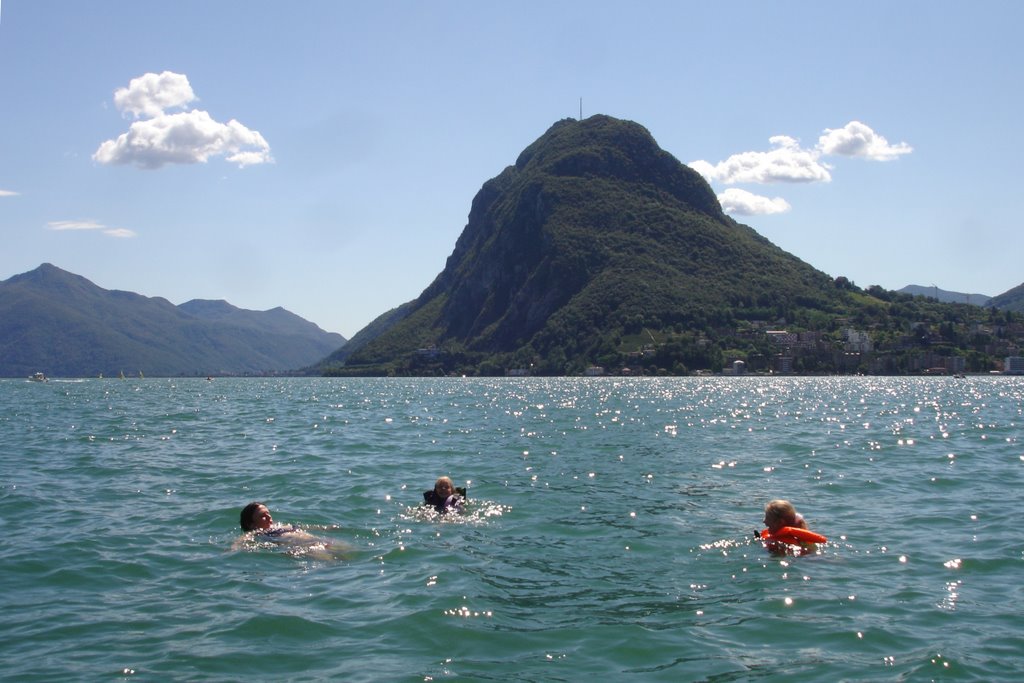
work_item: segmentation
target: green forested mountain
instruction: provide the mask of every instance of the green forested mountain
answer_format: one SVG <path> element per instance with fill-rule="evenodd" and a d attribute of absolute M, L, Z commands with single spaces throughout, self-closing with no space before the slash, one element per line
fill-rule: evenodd
<path fill-rule="evenodd" d="M 264 312 L 244 311 L 224 302 L 192 301 L 177 307 L 163 298 L 149 298 L 131 292 L 104 290 L 84 278 L 46 263 L 36 269 L 0 282 L 0 376 L 24 377 L 38 370 L 52 376 L 116 376 L 119 372 L 156 376 L 281 373 L 309 365 L 346 341 L 340 335 L 331 334 L 280 308 Z"/>
<path fill-rule="evenodd" d="M 739 359 L 756 369 L 771 369 L 778 364 L 792 370 L 822 371 L 881 360 L 889 372 L 934 362 L 934 357 L 908 359 L 943 321 L 960 327 L 946 331 L 946 337 L 969 334 L 968 326 L 988 315 L 978 307 L 943 304 L 872 288 L 866 293 L 843 277 L 831 278 L 723 214 L 714 193 L 700 175 L 660 149 L 646 129 L 632 122 L 596 115 L 585 120 L 561 120 L 521 153 L 515 164 L 485 183 L 472 202 L 468 222 L 442 272 L 417 299 L 382 316 L 320 367 L 329 374 L 500 374 L 510 370 L 540 374 L 575 374 L 597 364 L 611 371 L 682 373 L 695 370 L 718 370 Z M 875 334 L 886 350 L 882 357 L 858 333 Z M 849 350 L 851 337 L 872 355 Z"/>

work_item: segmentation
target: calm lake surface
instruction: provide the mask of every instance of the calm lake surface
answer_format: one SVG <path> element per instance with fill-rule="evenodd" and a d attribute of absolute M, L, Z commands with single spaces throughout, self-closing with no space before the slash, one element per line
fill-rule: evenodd
<path fill-rule="evenodd" d="M 1024 384 L 1022 378 L 749 378 L 519 379 L 272 379 L 0 380 L 0 521 L 4 523 L 0 628 L 0 678 L 13 681 L 97 680 L 496 681 L 664 680 L 669 681 L 1019 680 L 1024 664 Z M 769 498 L 791 499 L 813 528 L 831 539 L 815 556 L 773 557 L 751 538 Z M 251 500 L 265 501 L 277 521 L 297 524 L 334 544 L 325 550 L 251 543 L 233 551 L 240 509 Z M 470 488 L 468 513 L 439 519 L 417 508 L 423 493 L 441 473 Z"/>

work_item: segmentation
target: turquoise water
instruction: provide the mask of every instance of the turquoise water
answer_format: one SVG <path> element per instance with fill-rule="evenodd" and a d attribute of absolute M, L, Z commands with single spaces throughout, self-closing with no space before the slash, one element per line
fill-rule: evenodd
<path fill-rule="evenodd" d="M 571 681 L 628 679 L 677 681 L 1016 680 L 1024 663 L 1024 486 L 1024 380 L 971 378 L 364 379 L 289 379 L 0 381 L 0 520 L 4 524 L 0 626 L 0 676 L 5 680 Z M 810 557 L 773 557 L 750 538 L 768 498 L 787 497 L 830 542 Z M 234 551 L 240 508 L 252 499 L 266 502 L 278 522 L 297 523 L 334 544 L 329 553 L 248 545 Z M 438 519 L 415 506 L 440 473 L 468 485 L 472 504 L 466 516 Z"/>

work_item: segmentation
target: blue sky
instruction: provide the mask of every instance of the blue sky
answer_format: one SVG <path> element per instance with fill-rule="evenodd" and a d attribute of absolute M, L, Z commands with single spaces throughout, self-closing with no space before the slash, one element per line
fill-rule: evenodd
<path fill-rule="evenodd" d="M 1024 282 L 1018 222 L 1024 208 L 1019 161 L 1024 155 L 1020 77 L 1024 64 L 1019 32 L 1024 2 L 600 2 L 346 2 L 1 0 L 0 19 L 0 280 L 50 262 L 104 287 L 163 297 L 177 304 L 193 298 L 221 299 L 255 311 L 281 306 L 331 331 L 351 336 L 378 315 L 417 296 L 445 266 L 478 189 L 560 118 L 601 113 L 639 122 L 671 155 L 703 172 L 732 215 L 776 244 L 830 275 L 895 289 L 911 283 L 994 296 Z"/>

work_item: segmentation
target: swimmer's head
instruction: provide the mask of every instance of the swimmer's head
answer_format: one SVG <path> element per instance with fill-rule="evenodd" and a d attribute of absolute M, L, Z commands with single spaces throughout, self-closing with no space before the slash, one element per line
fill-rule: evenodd
<path fill-rule="evenodd" d="M 240 515 L 240 526 L 245 531 L 251 531 L 270 528 L 273 522 L 271 515 L 267 507 L 262 502 L 252 502 L 244 507 Z"/>
<path fill-rule="evenodd" d="M 446 499 L 455 493 L 455 489 L 454 484 L 450 478 L 446 476 L 443 476 L 438 478 L 436 482 L 435 481 L 434 492 L 443 499 Z"/>
<path fill-rule="evenodd" d="M 797 526 L 798 514 L 792 504 L 786 500 L 777 499 L 769 502 L 765 507 L 764 525 L 771 531 L 775 531 L 782 527 L 789 526 Z"/>

